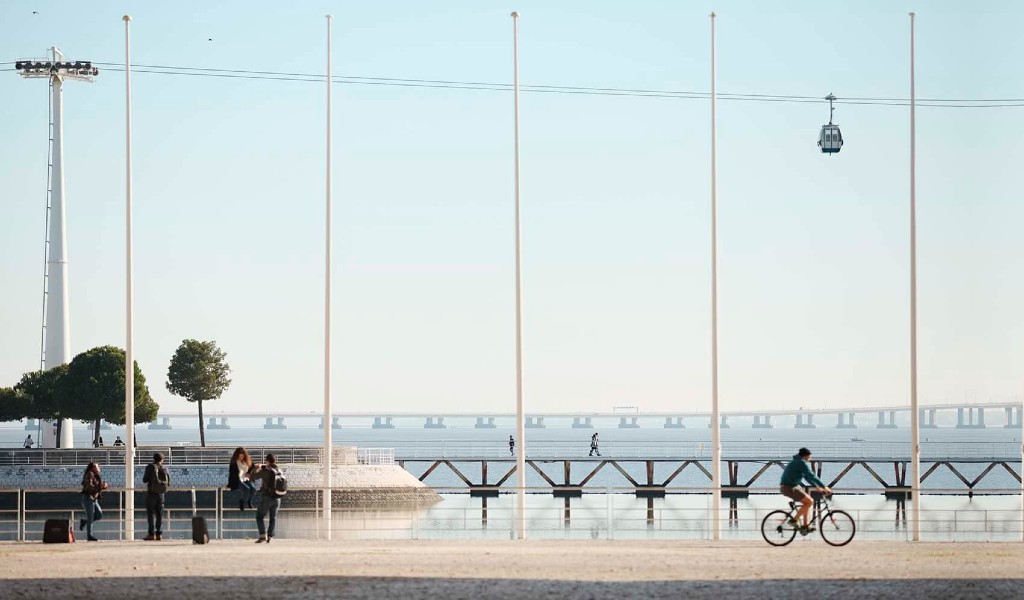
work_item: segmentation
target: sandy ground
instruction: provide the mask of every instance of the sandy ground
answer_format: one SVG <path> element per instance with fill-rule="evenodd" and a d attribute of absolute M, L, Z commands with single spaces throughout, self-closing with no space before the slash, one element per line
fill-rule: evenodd
<path fill-rule="evenodd" d="M 215 597 L 312 598 L 555 598 L 718 598 L 725 594 L 738 597 L 781 598 L 804 593 L 809 598 L 987 598 L 1024 598 L 1024 544 L 905 543 L 855 543 L 839 549 L 819 543 L 799 543 L 780 549 L 757 543 L 586 541 L 445 541 L 325 542 L 277 540 L 270 544 L 236 541 L 197 546 L 182 541 L 77 543 L 70 545 L 0 543 L 0 598 L 204 598 Z"/>

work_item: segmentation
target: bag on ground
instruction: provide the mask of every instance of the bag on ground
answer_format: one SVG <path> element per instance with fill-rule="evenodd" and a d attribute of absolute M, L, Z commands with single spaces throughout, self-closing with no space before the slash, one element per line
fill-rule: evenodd
<path fill-rule="evenodd" d="M 43 543 L 72 543 L 75 541 L 73 531 L 70 520 L 66 519 L 49 519 L 44 522 Z"/>
<path fill-rule="evenodd" d="M 209 541 L 209 535 L 206 521 L 204 517 L 192 517 L 192 538 L 193 544 L 207 544 Z"/>

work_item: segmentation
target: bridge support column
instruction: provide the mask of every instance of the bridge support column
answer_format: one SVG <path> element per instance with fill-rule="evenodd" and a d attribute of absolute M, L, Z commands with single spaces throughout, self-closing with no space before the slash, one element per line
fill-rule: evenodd
<path fill-rule="evenodd" d="M 984 408 L 966 407 L 961 407 L 957 409 L 957 423 L 956 427 L 959 429 L 981 429 L 985 428 L 984 417 Z"/>
<path fill-rule="evenodd" d="M 923 429 L 933 429 L 938 428 L 936 421 L 936 409 L 919 409 L 919 427 Z"/>
<path fill-rule="evenodd" d="M 754 415 L 754 422 L 752 426 L 754 428 L 764 428 L 769 429 L 773 428 L 771 421 L 771 415 L 764 414 L 766 415 Z"/>
<path fill-rule="evenodd" d="M 374 417 L 374 421 L 372 425 L 372 429 L 394 429 L 394 426 L 392 417 Z"/>
<path fill-rule="evenodd" d="M 444 417 L 437 416 L 439 417 L 427 417 L 424 426 L 425 429 L 445 429 L 446 425 L 444 421 Z"/>
<path fill-rule="evenodd" d="M 722 429 L 726 429 L 730 428 L 730 426 L 727 421 L 728 416 L 724 415 L 721 415 L 720 419 L 720 424 L 719 428 Z M 708 427 L 709 429 L 713 426 L 709 423 Z"/>
<path fill-rule="evenodd" d="M 105 420 L 101 420 L 100 427 L 101 431 L 104 430 L 110 430 L 111 428 L 110 424 L 106 421 Z"/>
<path fill-rule="evenodd" d="M 26 419 L 26 424 L 25 422 L 24 430 L 29 431 L 36 431 L 39 427 L 39 419 Z"/>
<path fill-rule="evenodd" d="M 816 428 L 813 422 L 813 414 L 806 413 L 802 414 L 797 412 L 796 419 L 795 428 L 800 429 L 812 429 Z"/>
<path fill-rule="evenodd" d="M 495 421 L 495 417 L 477 417 L 476 420 L 475 429 L 492 429 L 496 428 Z"/>
<path fill-rule="evenodd" d="M 572 428 L 575 429 L 593 429 L 592 417 L 574 417 Z"/>
<path fill-rule="evenodd" d="M 895 421 L 895 411 L 878 411 L 878 422 L 877 429 L 893 429 L 897 428 Z"/>
<path fill-rule="evenodd" d="M 525 417 L 525 423 L 523 427 L 531 429 L 543 429 L 547 427 L 544 423 L 544 417 Z"/>
<path fill-rule="evenodd" d="M 681 429 L 685 428 L 682 417 L 666 417 L 665 421 L 664 428 L 668 429 L 672 428 L 677 429 Z"/>
<path fill-rule="evenodd" d="M 148 424 L 148 429 L 153 430 L 171 430 L 172 428 L 170 424 L 170 418 L 166 417 L 161 417 Z"/>
<path fill-rule="evenodd" d="M 639 428 L 638 419 L 637 417 L 620 417 L 618 428 L 623 429 L 632 429 Z"/>
<path fill-rule="evenodd" d="M 218 423 L 218 418 L 214 417 L 210 417 L 208 422 L 207 429 L 214 430 L 225 430 L 230 429 L 227 418 L 220 418 Z"/>
<path fill-rule="evenodd" d="M 847 413 L 839 412 L 836 428 L 839 429 L 853 429 L 857 428 L 854 418 L 855 413 L 851 412 Z"/>
<path fill-rule="evenodd" d="M 1006 421 L 1005 428 L 1021 428 L 1022 424 L 1022 407 L 1005 407 L 1006 415 Z"/>

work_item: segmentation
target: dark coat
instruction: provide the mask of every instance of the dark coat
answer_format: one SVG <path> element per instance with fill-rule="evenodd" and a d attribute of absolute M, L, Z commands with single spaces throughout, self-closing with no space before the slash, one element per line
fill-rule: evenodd
<path fill-rule="evenodd" d="M 88 470 L 83 476 L 82 483 L 82 489 L 81 494 L 96 500 L 99 500 L 102 490 L 102 480 L 99 475 Z"/>
<path fill-rule="evenodd" d="M 227 487 L 231 490 L 236 490 L 240 487 L 241 483 L 237 461 L 231 460 L 229 467 L 228 480 Z"/>

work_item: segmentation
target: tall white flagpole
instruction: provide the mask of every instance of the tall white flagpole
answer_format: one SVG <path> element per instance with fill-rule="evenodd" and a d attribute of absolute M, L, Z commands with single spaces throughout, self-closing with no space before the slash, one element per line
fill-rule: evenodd
<path fill-rule="evenodd" d="M 718 291 L 717 268 L 717 172 L 716 83 L 715 24 L 716 15 L 713 11 L 710 16 L 711 22 L 711 247 L 711 263 L 712 285 L 711 289 L 712 331 L 711 335 L 712 359 L 712 414 L 711 418 L 712 452 L 712 540 L 720 540 L 721 494 L 721 454 L 718 385 Z"/>
<path fill-rule="evenodd" d="M 127 440 L 125 442 L 125 540 L 130 541 L 134 540 L 134 515 L 135 511 L 134 494 L 135 480 L 134 473 L 135 441 L 134 424 L 134 359 L 133 354 L 134 302 L 133 279 L 133 214 L 132 181 L 131 89 L 130 66 L 130 16 L 126 14 L 123 18 L 125 26 L 126 121 L 126 322 L 125 397 L 125 413 L 126 417 L 125 430 Z"/>
<path fill-rule="evenodd" d="M 916 253 L 916 123 L 915 66 L 915 13 L 910 11 L 910 78 L 911 106 L 910 115 L 910 262 L 911 280 L 910 317 L 911 321 L 910 344 L 911 376 L 911 401 L 910 410 L 911 414 L 912 488 L 912 540 L 920 541 L 920 443 L 917 377 L 917 276 Z"/>
<path fill-rule="evenodd" d="M 518 539 L 526 539 L 525 490 L 526 485 L 525 458 L 527 445 L 525 436 L 523 398 L 522 329 L 521 231 L 520 210 L 520 145 L 519 122 L 519 100 L 520 94 L 518 60 L 518 11 L 510 13 L 513 21 L 514 113 L 514 187 L 515 219 L 515 308 L 516 414 L 517 423 L 516 428 L 519 448 L 516 458 L 517 488 L 517 513 L 516 526 Z"/>
<path fill-rule="evenodd" d="M 326 531 L 326 539 L 331 540 L 331 525 L 332 507 L 331 478 L 333 462 L 332 441 L 331 354 L 331 298 L 332 276 L 331 270 L 332 238 L 332 184 L 331 180 L 332 170 L 332 50 L 331 44 L 332 32 L 332 15 L 326 15 L 327 25 L 327 78 L 326 145 L 326 228 L 325 274 L 324 383 L 323 451 L 323 515 Z"/>

